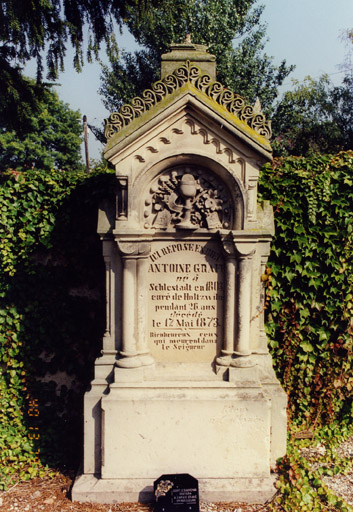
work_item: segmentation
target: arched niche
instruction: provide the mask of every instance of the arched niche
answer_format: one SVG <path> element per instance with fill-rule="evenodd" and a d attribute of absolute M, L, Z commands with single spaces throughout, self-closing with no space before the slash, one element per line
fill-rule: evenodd
<path fill-rule="evenodd" d="M 244 216 L 245 204 L 243 187 L 236 177 L 218 163 L 212 160 L 194 155 L 182 155 L 177 157 L 166 159 L 145 170 L 135 184 L 135 192 L 134 196 L 140 199 L 138 207 L 139 224 L 145 229 L 152 229 L 169 232 L 182 229 L 197 230 L 215 230 L 219 229 L 240 230 L 244 228 Z"/>

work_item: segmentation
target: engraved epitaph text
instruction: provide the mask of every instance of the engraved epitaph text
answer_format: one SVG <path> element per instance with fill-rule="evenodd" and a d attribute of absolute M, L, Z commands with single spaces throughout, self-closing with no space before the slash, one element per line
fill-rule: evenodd
<path fill-rule="evenodd" d="M 151 353 L 157 361 L 168 362 L 212 362 L 220 350 L 222 334 L 224 261 L 219 248 L 215 242 L 155 242 L 149 258 L 148 271 L 149 317 L 148 341 Z"/>

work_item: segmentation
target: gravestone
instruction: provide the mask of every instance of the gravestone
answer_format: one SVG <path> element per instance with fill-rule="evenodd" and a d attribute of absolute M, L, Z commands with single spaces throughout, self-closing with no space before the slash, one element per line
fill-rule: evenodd
<path fill-rule="evenodd" d="M 199 512 L 199 506 L 198 483 L 197 479 L 188 474 L 178 474 L 174 475 L 163 475 L 154 482 L 155 507 L 153 512 Z"/>
<path fill-rule="evenodd" d="M 162 56 L 162 77 L 138 98 L 111 115 L 106 125 L 107 144 L 104 155 L 116 169 L 115 200 L 106 199 L 99 213 L 98 224 L 106 267 L 106 326 L 101 357 L 95 362 L 95 376 L 84 402 L 84 450 L 83 473 L 76 481 L 72 493 L 73 500 L 99 502 L 154 501 L 153 482 L 161 475 L 190 474 L 198 480 L 200 496 L 203 500 L 261 502 L 275 494 L 270 468 L 286 450 L 286 397 L 275 376 L 264 327 L 264 292 L 263 278 L 273 233 L 273 212 L 269 203 L 257 204 L 257 187 L 260 165 L 271 160 L 270 129 L 258 103 L 252 108 L 239 96 L 215 81 L 215 58 L 202 46 L 187 41 Z"/>

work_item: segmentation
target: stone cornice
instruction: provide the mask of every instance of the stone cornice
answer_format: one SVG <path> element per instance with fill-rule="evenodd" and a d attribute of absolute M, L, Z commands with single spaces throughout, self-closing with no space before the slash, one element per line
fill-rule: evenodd
<path fill-rule="evenodd" d="M 186 64 L 181 66 L 171 74 L 156 82 L 152 85 L 151 89 L 147 89 L 142 93 L 142 97 L 137 97 L 133 98 L 130 104 L 123 105 L 118 112 L 112 113 L 109 118 L 105 120 L 105 136 L 108 140 L 130 123 L 135 119 L 141 116 L 174 92 L 186 84 L 191 84 L 199 91 L 204 94 L 224 108 L 230 113 L 245 123 L 257 133 L 269 140 L 271 136 L 271 122 L 267 121 L 260 108 L 255 105 L 254 107 L 246 104 L 244 98 L 234 93 L 218 82 L 213 80 L 208 74 L 202 74 L 200 68 L 187 61 Z"/>

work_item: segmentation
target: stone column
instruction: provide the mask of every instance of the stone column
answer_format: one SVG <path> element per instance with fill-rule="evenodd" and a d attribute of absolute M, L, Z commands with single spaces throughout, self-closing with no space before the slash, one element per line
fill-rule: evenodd
<path fill-rule="evenodd" d="M 221 352 L 221 356 L 216 359 L 216 364 L 223 366 L 229 366 L 231 362 L 234 351 L 235 323 L 235 316 L 236 276 L 237 267 L 233 243 L 225 240 L 223 242 L 223 247 L 225 255 L 225 268 L 224 285 L 225 289 L 224 300 L 224 311 L 223 316 L 224 320 L 223 345 Z"/>
<path fill-rule="evenodd" d="M 147 291 L 148 256 L 151 248 L 151 243 L 140 243 L 138 251 L 139 253 L 139 257 L 137 261 L 137 334 L 136 341 L 137 351 L 142 365 L 147 366 L 154 363 L 154 359 L 149 353 L 146 337 L 147 333 L 148 302 Z"/>
<path fill-rule="evenodd" d="M 122 271 L 122 324 L 121 328 L 122 332 L 122 348 L 120 352 L 120 358 L 116 361 L 117 366 L 124 368 L 136 368 L 142 365 L 138 357 L 137 348 L 135 326 L 136 328 L 136 319 L 135 317 L 137 309 L 136 298 L 136 269 L 138 246 L 136 243 L 118 242 L 118 247 L 122 257 L 123 270 Z"/>
<path fill-rule="evenodd" d="M 231 361 L 231 366 L 240 367 L 249 367 L 254 365 L 250 357 L 251 352 L 250 347 L 250 329 L 251 307 L 252 279 L 252 259 L 255 249 L 255 244 L 247 242 L 234 242 L 238 253 L 238 262 L 239 272 L 237 294 L 237 333 L 235 341 L 234 354 L 236 357 Z"/>
<path fill-rule="evenodd" d="M 150 249 L 150 243 L 128 242 L 122 242 L 118 241 L 117 244 L 122 257 L 123 269 L 122 274 L 122 347 L 116 365 L 122 368 L 136 368 L 153 364 L 154 360 L 149 353 L 146 341 L 147 305 L 147 259 Z"/>

